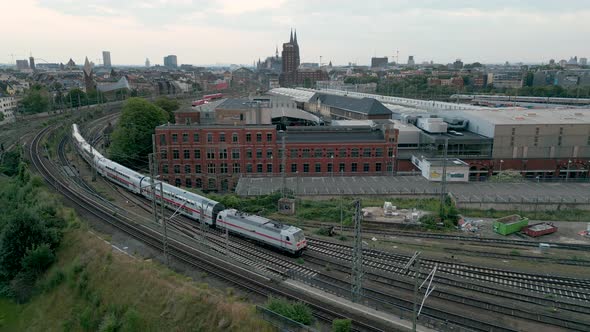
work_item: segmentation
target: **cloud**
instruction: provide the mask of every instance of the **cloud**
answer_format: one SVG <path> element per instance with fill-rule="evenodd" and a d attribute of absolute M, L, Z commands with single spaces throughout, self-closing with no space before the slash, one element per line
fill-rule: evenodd
<path fill-rule="evenodd" d="M 243 15 L 243 14 L 255 12 L 263 10 L 271 10 L 280 8 L 286 1 L 284 0 L 250 0 L 246 1 L 226 0 L 216 0 L 216 8 L 212 11 L 225 15 Z"/>

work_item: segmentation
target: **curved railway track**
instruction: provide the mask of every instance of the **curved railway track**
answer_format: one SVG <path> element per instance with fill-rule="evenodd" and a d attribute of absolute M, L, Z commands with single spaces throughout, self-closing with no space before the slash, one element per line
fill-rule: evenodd
<path fill-rule="evenodd" d="M 52 126 L 42 130 L 33 138 L 28 152 L 32 165 L 42 176 L 50 186 L 63 195 L 70 201 L 86 212 L 156 249 L 161 250 L 163 243 L 161 234 L 151 229 L 137 224 L 103 201 L 88 193 L 85 189 L 74 183 L 65 181 L 49 160 L 41 144 L 42 139 L 56 127 Z M 332 307 L 315 301 L 273 284 L 269 279 L 260 275 L 246 275 L 244 270 L 236 271 L 236 268 L 218 259 L 216 263 L 208 262 L 215 257 L 198 251 L 186 244 L 171 238 L 169 242 L 169 252 L 172 257 L 209 273 L 238 286 L 246 291 L 266 297 L 270 295 L 279 296 L 307 303 L 317 314 L 318 319 L 329 321 L 336 318 L 345 318 Z M 360 331 L 384 331 L 372 324 L 366 319 L 358 318 L 353 320 L 353 327 Z M 204 260 L 203 255 L 209 256 Z"/>

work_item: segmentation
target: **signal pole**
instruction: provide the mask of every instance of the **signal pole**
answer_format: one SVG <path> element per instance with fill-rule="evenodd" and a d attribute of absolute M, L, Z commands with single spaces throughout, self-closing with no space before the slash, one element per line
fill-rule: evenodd
<path fill-rule="evenodd" d="M 362 293 L 363 267 L 363 254 L 361 232 L 361 223 L 362 219 L 361 204 L 360 200 L 357 199 L 354 203 L 355 207 L 354 221 L 355 229 L 355 235 L 353 247 L 352 252 L 352 298 L 353 302 L 357 302 L 360 300 Z"/>

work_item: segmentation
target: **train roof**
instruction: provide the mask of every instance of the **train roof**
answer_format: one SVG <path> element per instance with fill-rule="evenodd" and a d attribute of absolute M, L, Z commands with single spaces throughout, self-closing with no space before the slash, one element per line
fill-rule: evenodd
<path fill-rule="evenodd" d="M 244 222 L 258 227 L 262 227 L 270 231 L 278 233 L 285 230 L 296 232 L 297 228 L 260 216 L 241 212 L 235 209 L 229 209 L 224 211 L 227 217 L 231 219 L 240 219 L 241 222 Z M 291 230 L 292 227 L 295 230 Z"/>

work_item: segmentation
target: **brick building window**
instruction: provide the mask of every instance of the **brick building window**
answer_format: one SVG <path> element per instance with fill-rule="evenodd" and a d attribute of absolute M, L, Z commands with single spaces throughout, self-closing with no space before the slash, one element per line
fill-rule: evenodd
<path fill-rule="evenodd" d="M 227 149 L 225 148 L 221 148 L 223 149 L 220 149 L 219 155 L 219 159 L 227 159 L 228 155 L 227 153 Z"/>
<path fill-rule="evenodd" d="M 304 148 L 302 153 L 302 157 L 305 158 L 309 158 L 310 156 L 310 149 L 308 148 Z"/>
<path fill-rule="evenodd" d="M 321 173 L 321 163 L 316 163 L 315 166 L 315 172 L 317 173 Z"/>
<path fill-rule="evenodd" d="M 314 157 L 317 158 L 322 158 L 323 154 L 321 149 L 314 149 Z"/>
<path fill-rule="evenodd" d="M 187 143 L 188 141 L 188 133 L 183 133 L 182 136 L 182 141 L 183 143 Z"/>
<path fill-rule="evenodd" d="M 238 135 L 237 133 L 233 133 L 232 136 L 232 141 L 233 143 L 237 143 L 238 141 Z"/>
<path fill-rule="evenodd" d="M 167 156 L 167 150 L 163 150 L 165 149 L 161 150 L 161 159 L 165 159 L 169 158 Z"/>
<path fill-rule="evenodd" d="M 162 172 L 163 174 L 167 174 L 169 173 L 168 164 L 163 164 L 162 167 Z"/>
<path fill-rule="evenodd" d="M 215 179 L 211 178 L 209 179 L 208 180 L 208 184 L 207 188 L 210 189 L 215 189 L 216 187 L 216 183 Z"/>
<path fill-rule="evenodd" d="M 190 174 L 191 172 L 191 165 L 185 165 L 184 168 L 185 174 Z"/>
<path fill-rule="evenodd" d="M 222 163 L 220 166 L 220 173 L 225 174 L 229 173 L 228 172 L 228 167 L 227 163 Z"/>
<path fill-rule="evenodd" d="M 219 136 L 219 142 L 225 142 L 225 133 L 220 133 Z"/>
<path fill-rule="evenodd" d="M 208 148 L 207 151 L 207 159 L 215 159 L 215 149 L 213 148 Z"/>
<path fill-rule="evenodd" d="M 187 188 L 191 188 L 192 186 L 192 180 L 189 178 L 188 177 L 185 181 L 185 185 Z"/>
<path fill-rule="evenodd" d="M 178 177 L 176 180 L 175 178 L 175 186 L 181 186 L 181 181 Z"/>
<path fill-rule="evenodd" d="M 332 163 L 328 163 L 327 166 L 327 172 L 332 173 L 333 171 L 333 165 Z"/>
<path fill-rule="evenodd" d="M 382 157 L 383 155 L 383 148 L 376 148 L 375 151 L 375 157 Z"/>
<path fill-rule="evenodd" d="M 175 165 L 173 166 L 174 170 L 174 174 L 180 174 L 180 165 Z"/>
<path fill-rule="evenodd" d="M 263 165 L 259 163 L 258 165 L 257 163 L 257 173 L 262 173 L 263 169 Z"/>
<path fill-rule="evenodd" d="M 247 164 L 246 167 L 246 172 L 248 173 L 252 173 L 253 169 L 253 168 L 252 164 Z"/>
<path fill-rule="evenodd" d="M 184 159 L 190 159 L 190 150 L 186 149 L 183 152 Z"/>
<path fill-rule="evenodd" d="M 331 149 L 327 149 L 326 157 L 327 156 L 329 158 L 331 158 L 335 156 L 334 151 L 334 149 L 330 148 Z"/>
<path fill-rule="evenodd" d="M 358 164 L 356 163 L 352 163 L 351 166 L 351 172 L 357 172 L 358 170 Z"/>
<path fill-rule="evenodd" d="M 382 163 L 376 163 L 375 166 L 375 171 L 377 172 L 381 172 L 382 170 Z"/>
<path fill-rule="evenodd" d="M 295 163 L 291 164 L 291 171 L 292 173 L 296 173 L 297 171 L 297 164 L 293 164 Z"/>
<path fill-rule="evenodd" d="M 201 165 L 200 164 L 196 164 L 198 165 L 195 165 L 195 174 L 200 174 L 202 171 Z"/>
<path fill-rule="evenodd" d="M 266 157 L 268 158 L 272 158 L 273 156 L 273 150 L 271 149 L 267 149 Z"/>
<path fill-rule="evenodd" d="M 194 159 L 201 159 L 201 150 L 199 149 L 195 149 L 194 152 Z"/>
<path fill-rule="evenodd" d="M 394 148 L 390 148 L 392 147 L 388 148 L 388 157 L 392 158 L 394 154 L 393 151 L 394 153 Z"/>
<path fill-rule="evenodd" d="M 363 171 L 365 172 L 369 172 L 370 168 L 370 167 L 369 163 L 364 163 L 363 167 Z"/>
<path fill-rule="evenodd" d="M 198 133 L 194 133 L 193 136 L 193 142 L 199 142 L 199 135 Z"/>
<path fill-rule="evenodd" d="M 247 149 L 246 152 L 246 156 L 248 159 L 252 159 L 252 151 L 251 149 Z"/>
<path fill-rule="evenodd" d="M 369 148 L 363 148 L 363 157 L 371 157 L 371 149 Z"/>
<path fill-rule="evenodd" d="M 166 135 L 164 134 L 160 134 L 160 145 L 165 145 L 166 143 Z"/>
<path fill-rule="evenodd" d="M 341 148 L 340 150 L 339 148 L 339 157 L 341 158 L 345 158 L 346 156 L 346 150 L 345 148 Z"/>
<path fill-rule="evenodd" d="M 309 173 L 309 163 L 304 163 L 303 166 L 303 172 L 305 173 Z"/>
<path fill-rule="evenodd" d="M 198 178 L 197 178 L 195 182 L 195 187 L 198 188 L 202 188 L 202 179 Z"/>
<path fill-rule="evenodd" d="M 352 148 L 351 151 L 351 157 L 355 158 L 358 157 L 359 157 L 359 149 L 357 148 Z"/>
<path fill-rule="evenodd" d="M 207 133 L 207 142 L 209 143 L 213 142 L 213 134 L 211 133 Z"/>
<path fill-rule="evenodd" d="M 297 158 L 298 156 L 298 149 L 290 149 L 290 158 Z"/>
<path fill-rule="evenodd" d="M 261 159 L 262 157 L 262 150 L 263 149 L 259 148 L 257 149 L 256 150 L 256 158 Z"/>
<path fill-rule="evenodd" d="M 339 163 L 339 172 L 345 172 L 345 163 Z"/>
<path fill-rule="evenodd" d="M 232 159 L 240 159 L 240 150 L 238 149 L 232 149 Z"/>
<path fill-rule="evenodd" d="M 247 133 L 246 136 L 246 142 L 251 142 L 252 140 L 252 138 L 251 133 Z"/>
<path fill-rule="evenodd" d="M 173 143 L 177 143 L 178 141 L 178 134 L 172 134 L 172 141 Z"/>
<path fill-rule="evenodd" d="M 179 150 L 175 149 L 173 151 L 173 159 L 179 159 Z"/>
<path fill-rule="evenodd" d="M 235 174 L 239 174 L 241 170 L 240 169 L 240 164 L 238 163 L 234 163 L 233 166 L 233 173 Z"/>
<path fill-rule="evenodd" d="M 273 171 L 273 165 L 269 163 L 268 165 L 267 163 L 267 173 L 272 173 Z"/>
<path fill-rule="evenodd" d="M 216 173 L 216 169 L 215 164 L 209 163 L 207 166 L 207 172 L 210 174 L 214 174 Z"/>
<path fill-rule="evenodd" d="M 256 136 L 256 142 L 262 142 L 262 135 L 261 133 L 257 133 Z"/>

